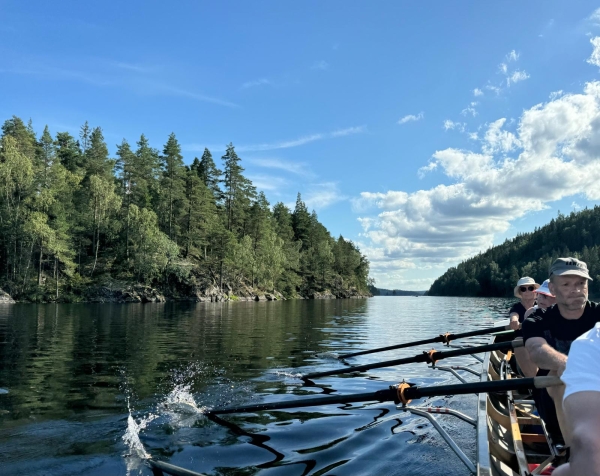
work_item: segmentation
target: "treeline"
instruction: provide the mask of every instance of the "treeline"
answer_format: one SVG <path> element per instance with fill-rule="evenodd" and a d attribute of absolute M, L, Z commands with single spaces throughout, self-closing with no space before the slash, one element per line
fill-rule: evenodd
<path fill-rule="evenodd" d="M 600 294 L 600 222 L 600 207 L 596 206 L 592 209 L 588 209 L 565 216 L 559 212 L 558 217 L 546 225 L 530 233 L 521 234 L 516 237 L 475 256 L 450 269 L 433 283 L 428 293 L 430 295 L 457 296 L 512 296 L 514 287 L 521 276 L 531 276 L 539 283 L 548 278 L 548 271 L 551 264 L 556 258 L 574 256 L 586 262 L 594 281 L 590 282 L 590 293 L 596 295 Z"/>
<path fill-rule="evenodd" d="M 315 212 L 310 213 L 299 194 L 293 211 L 280 202 L 271 207 L 263 192 L 258 192 L 247 177 L 232 143 L 228 145 L 219 169 L 208 149 L 186 167 L 175 133 L 170 135 L 161 151 L 152 148 L 143 133 L 134 146 L 124 139 L 117 147 L 116 157 L 111 159 L 101 128 L 83 124 L 78 139 L 64 131 L 52 136 L 47 126 L 39 137 L 31 126 L 15 116 L 3 123 L 0 144 L 0 286 L 16 297 L 36 300 L 75 299 L 89 286 L 105 277 L 166 287 L 172 289 L 206 285 L 253 288 L 281 292 L 288 297 L 326 289 L 354 289 L 361 293 L 368 293 L 369 263 L 356 246 L 342 237 L 335 240 L 319 221 Z"/>

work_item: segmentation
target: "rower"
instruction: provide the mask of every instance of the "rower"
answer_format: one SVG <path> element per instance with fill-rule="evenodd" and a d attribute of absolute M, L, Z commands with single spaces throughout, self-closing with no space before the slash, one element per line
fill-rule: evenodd
<path fill-rule="evenodd" d="M 575 258 L 568 257 L 555 259 L 550 268 L 550 276 L 549 289 L 556 299 L 556 305 L 545 310 L 539 309 L 523 322 L 523 338 L 531 359 L 539 368 L 538 375 L 556 375 L 561 376 L 564 370 L 571 344 L 577 337 L 593 328 L 600 319 L 600 307 L 598 303 L 588 301 L 588 281 L 592 280 L 589 275 L 586 263 Z M 551 419 L 554 409 L 566 444 L 570 446 L 571 439 L 565 420 L 562 403 L 564 392 L 564 385 L 541 392 L 542 403 L 537 410 L 546 423 Z"/>
<path fill-rule="evenodd" d="M 536 292 L 540 286 L 532 277 L 521 277 L 518 281 L 514 289 L 514 295 L 521 300 L 514 304 L 509 312 L 510 326 L 515 332 L 515 336 L 519 337 L 523 334 L 520 329 L 527 310 L 534 306 L 536 299 Z M 517 366 L 515 370 L 527 377 L 534 377 L 537 371 L 537 367 L 531 360 L 526 349 L 522 347 L 514 350 Z"/>
<path fill-rule="evenodd" d="M 567 423 L 573 444 L 569 463 L 558 468 L 553 474 L 557 476 L 573 476 L 585 474 L 587 476 L 600 476 L 600 372 L 596 366 L 589 364 L 600 361 L 600 322 L 594 328 L 573 342 L 565 370 L 561 377 L 566 386 L 563 403 Z"/>

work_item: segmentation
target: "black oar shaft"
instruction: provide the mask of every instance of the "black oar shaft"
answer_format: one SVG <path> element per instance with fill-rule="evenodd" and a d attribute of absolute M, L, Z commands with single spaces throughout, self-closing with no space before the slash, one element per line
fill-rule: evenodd
<path fill-rule="evenodd" d="M 441 385 L 437 386 L 419 387 L 412 387 L 405 390 L 404 394 L 407 399 L 416 399 L 430 396 L 451 395 L 456 395 L 477 393 L 500 392 L 511 390 L 524 390 L 534 388 L 544 388 L 561 384 L 559 377 L 536 377 L 534 378 L 523 378 L 482 382 L 476 382 L 464 384 Z"/>
<path fill-rule="evenodd" d="M 405 399 L 416 399 L 430 396 L 453 395 L 494 392 L 502 392 L 510 390 L 521 390 L 533 388 L 543 388 L 562 384 L 558 377 L 536 377 L 529 378 L 447 385 L 419 387 L 415 386 L 405 389 L 403 395 Z M 206 414 L 210 415 L 241 413 L 307 407 L 331 404 L 339 404 L 374 401 L 399 403 L 400 399 L 396 385 L 389 388 L 375 392 L 347 395 L 337 395 L 252 405 L 212 410 Z"/>
<path fill-rule="evenodd" d="M 344 354 L 340 355 L 339 358 L 342 359 L 373 353 L 382 352 L 386 351 L 433 343 L 447 342 L 463 338 L 478 336 L 509 330 L 511 326 L 500 326 L 496 327 L 487 328 L 463 333 L 455 334 L 440 335 L 436 337 L 422 340 L 405 343 L 367 350 Z"/>
<path fill-rule="evenodd" d="M 412 363 L 437 361 L 446 358 L 493 351 L 498 350 L 503 351 L 510 350 L 523 345 L 522 340 L 518 339 L 517 340 L 474 347 L 458 349 L 450 351 L 445 351 L 435 352 L 431 355 L 427 353 L 417 354 L 416 356 L 356 366 L 348 367 L 321 372 L 307 374 L 302 376 L 302 380 L 310 380 L 321 377 L 349 373 L 359 372 L 378 368 L 402 365 Z"/>
<path fill-rule="evenodd" d="M 395 390 L 390 389 L 386 389 L 375 392 L 347 395 L 331 396 L 308 398 L 300 400 L 294 400 L 250 405 L 234 408 L 219 409 L 208 412 L 208 414 L 223 414 L 253 412 L 267 410 L 273 410 L 294 408 L 308 406 L 316 406 L 330 404 L 338 404 L 371 401 L 389 401 L 394 399 Z"/>

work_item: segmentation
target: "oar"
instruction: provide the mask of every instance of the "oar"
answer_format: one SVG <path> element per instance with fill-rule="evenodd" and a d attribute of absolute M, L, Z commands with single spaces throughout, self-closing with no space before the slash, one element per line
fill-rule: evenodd
<path fill-rule="evenodd" d="M 448 333 L 442 334 L 436 337 L 422 340 L 405 343 L 384 347 L 350 353 L 344 354 L 338 356 L 339 359 L 344 359 L 357 356 L 397 349 L 406 348 L 419 345 L 441 342 L 447 344 L 451 341 L 462 338 L 484 335 L 510 330 L 510 326 L 506 325 L 506 326 L 493 327 L 457 334 Z"/>
<path fill-rule="evenodd" d="M 171 464 L 156 460 L 150 459 L 148 462 L 152 469 L 153 475 L 158 476 L 164 476 L 165 473 L 174 476 L 206 476 L 205 474 L 199 473 L 180 467 Z"/>
<path fill-rule="evenodd" d="M 311 380 L 315 378 L 326 376 L 357 372 L 378 368 L 394 366 L 412 363 L 425 362 L 433 364 L 437 361 L 446 358 L 493 351 L 497 350 L 504 351 L 511 350 L 524 345 L 521 337 L 512 341 L 491 344 L 448 351 L 438 351 L 432 350 L 428 352 L 424 352 L 411 357 L 392 360 L 357 366 L 348 367 L 341 369 L 336 369 L 328 371 L 306 374 L 301 377 L 302 380 Z"/>
<path fill-rule="evenodd" d="M 504 392 L 510 390 L 524 390 L 534 388 L 544 388 L 563 384 L 558 377 L 546 377 L 525 378 L 460 384 L 421 387 L 406 383 L 391 386 L 387 389 L 381 390 L 375 392 L 346 395 L 338 395 L 250 405 L 210 410 L 207 415 L 242 413 L 248 413 L 267 410 L 275 410 L 335 404 L 341 404 L 372 401 L 385 402 L 392 401 L 397 404 L 402 403 L 406 404 L 411 400 L 426 397 L 446 395 L 456 395 L 495 392 Z"/>

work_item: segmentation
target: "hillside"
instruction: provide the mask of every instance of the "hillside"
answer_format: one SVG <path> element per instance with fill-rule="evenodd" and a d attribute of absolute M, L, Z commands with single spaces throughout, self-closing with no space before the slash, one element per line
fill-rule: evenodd
<path fill-rule="evenodd" d="M 476 296 L 493 297 L 512 296 L 515 283 L 522 276 L 531 276 L 539 283 L 548 278 L 548 269 L 553 260 L 559 257 L 574 256 L 586 262 L 594 281 L 590 283 L 590 294 L 600 294 L 600 218 L 600 207 L 596 206 L 594 208 L 572 213 L 568 216 L 560 214 L 546 225 L 529 233 L 521 234 L 516 237 L 475 256 L 449 269 L 432 284 L 428 294 L 442 296 Z"/>
<path fill-rule="evenodd" d="M 246 176 L 233 144 L 229 144 L 218 168 L 209 150 L 185 163 L 181 147 L 174 133 L 169 135 L 162 150 L 153 149 L 143 133 L 134 147 L 124 139 L 117 147 L 116 157 L 111 157 L 101 128 L 83 124 L 78 139 L 65 131 L 52 136 L 47 125 L 39 135 L 31 125 L 14 116 L 2 125 L 0 137 L 0 286 L 17 300 L 43 302 L 155 300 L 165 298 L 202 300 L 259 299 L 266 294 L 289 298 L 322 296 L 353 297 L 368 294 L 369 262 L 354 243 L 341 237 L 334 238 L 302 200 L 299 193 L 293 210 L 281 202 L 272 205 Z"/>

